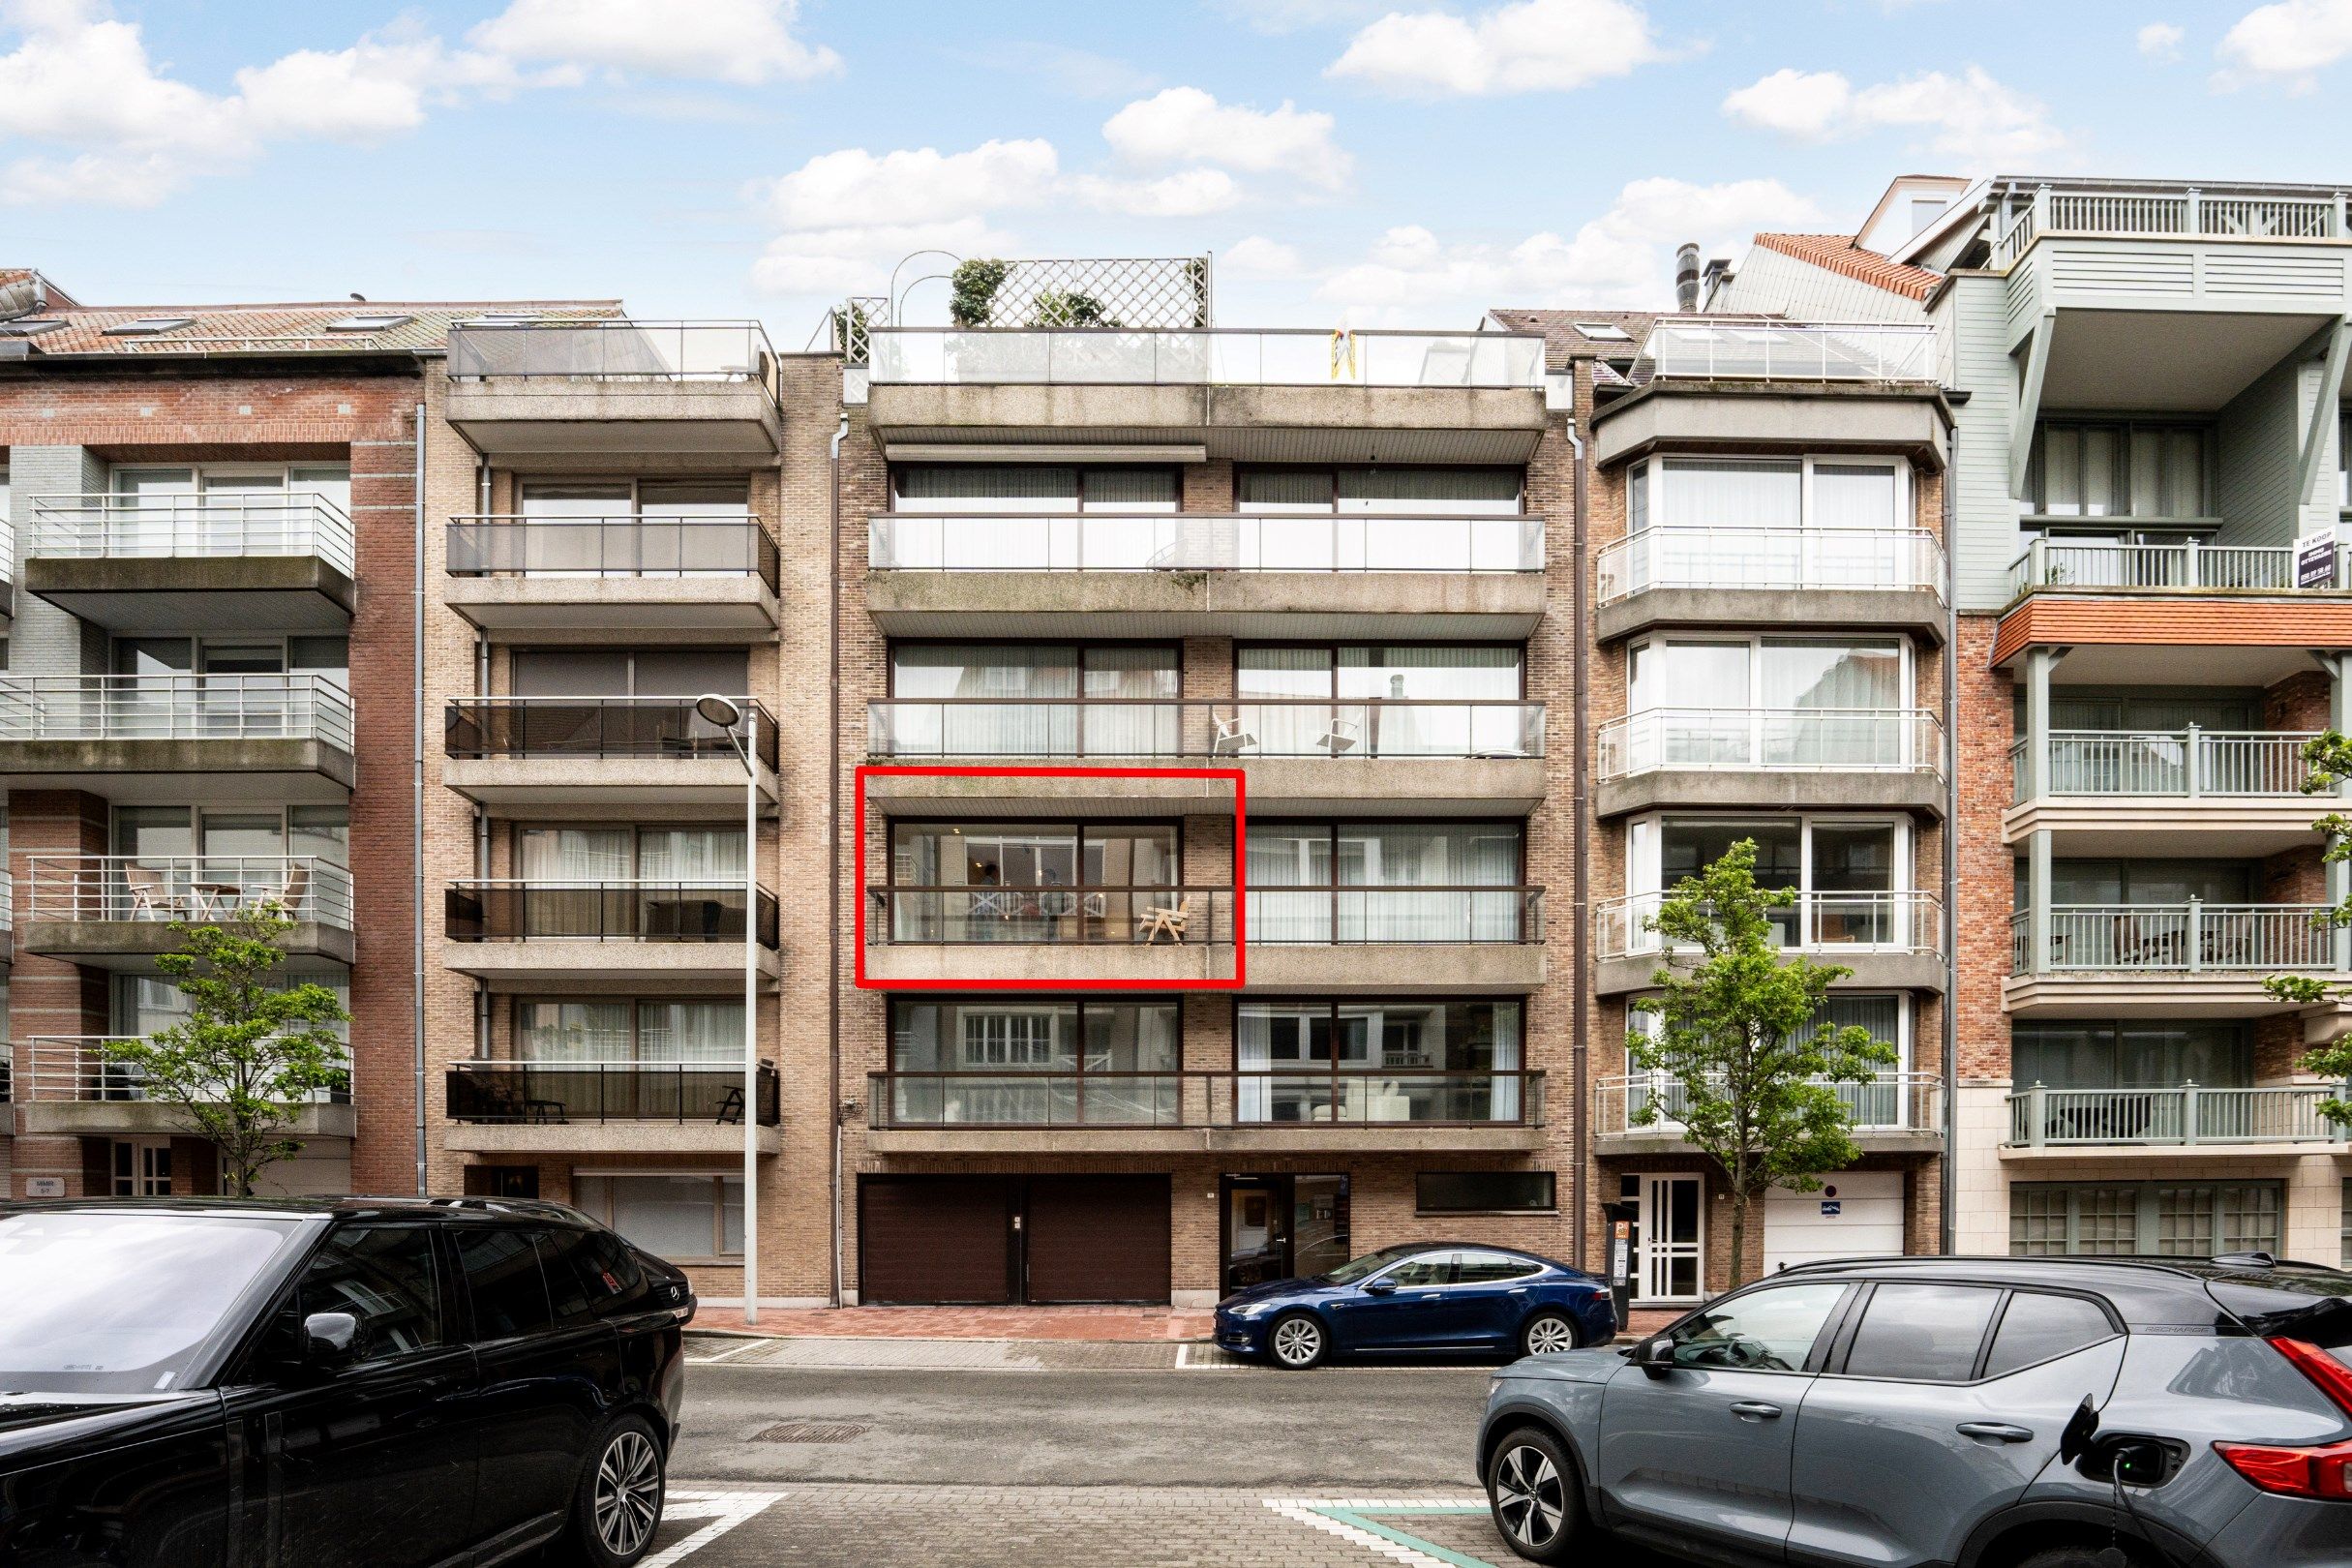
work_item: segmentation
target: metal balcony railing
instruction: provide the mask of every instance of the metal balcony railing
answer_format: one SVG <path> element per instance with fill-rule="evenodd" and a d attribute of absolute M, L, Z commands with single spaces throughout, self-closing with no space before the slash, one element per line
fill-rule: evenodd
<path fill-rule="evenodd" d="M 1545 358 L 1541 335 L 1516 333 L 1216 329 L 875 328 L 871 330 L 871 384 L 1086 384 L 1542 388 Z"/>
<path fill-rule="evenodd" d="M 445 893 L 445 933 L 450 940 L 464 942 L 588 941 L 591 942 L 741 944 L 745 939 L 745 890 L 742 885 L 698 882 L 481 879 L 452 882 Z M 778 946 L 778 907 L 773 894 L 762 889 L 758 894 L 753 937 L 764 948 Z"/>
<path fill-rule="evenodd" d="M 1090 512 L 1048 514 L 887 514 L 869 518 L 869 566 L 876 570 L 1007 572 L 1533 573 L 1544 568 L 1544 519 L 1526 516 L 1254 515 Z"/>
<path fill-rule="evenodd" d="M 869 752 L 877 758 L 1194 758 L 1226 759 L 1537 758 L 1544 754 L 1544 705 L 1515 701 L 1240 699 L 1215 703 L 1159 699 L 1071 699 L 905 698 L 869 703 Z"/>
<path fill-rule="evenodd" d="M 21 1082 L 21 1101 L 144 1101 L 150 1099 L 144 1075 L 132 1064 L 109 1059 L 103 1047 L 107 1043 L 136 1037 L 119 1036 L 53 1036 L 32 1038 L 17 1043 L 27 1065 Z M 350 1104 L 348 1088 L 307 1092 L 294 1102 L 309 1104 Z M 347 1060 L 340 1064 L 347 1070 Z"/>
<path fill-rule="evenodd" d="M 2222 185 L 2202 187 L 2165 186 L 2077 188 L 2044 185 L 2005 190 L 1995 216 L 1992 265 L 1999 269 L 2012 264 L 2039 235 L 2054 232 L 2109 236 L 2262 238 L 2284 240 L 2343 238 L 2348 230 L 2345 196 L 2295 195 L 2258 188 Z"/>
<path fill-rule="evenodd" d="M 2277 593 L 2332 590 L 2352 586 L 2345 546 L 2338 545 L 2323 570 L 2305 573 L 2294 547 L 2212 545 L 2192 539 L 2176 544 L 2079 542 L 2035 536 L 2009 568 L 2008 589 L 2011 599 L 2035 590 L 2129 592 L 2156 589 L 2239 590 Z"/>
<path fill-rule="evenodd" d="M 2176 732 L 2057 731 L 2048 735 L 2046 796 L 2143 796 L 2180 799 L 2274 797 L 2300 798 L 2312 768 L 2303 754 L 2313 733 L 2216 732 L 2190 726 Z M 2028 770 L 2032 758 L 2031 738 L 2016 740 L 2010 748 L 2014 800 L 2021 804 L 2031 798 Z"/>
<path fill-rule="evenodd" d="M 499 1125 L 553 1126 L 620 1122 L 686 1125 L 741 1126 L 744 1112 L 742 1064 L 705 1062 L 463 1060 L 448 1064 L 444 1082 L 446 1112 L 454 1122 Z M 764 1059 L 757 1068 L 757 1125 L 770 1127 L 780 1125 L 780 1087 L 776 1067 Z"/>
<path fill-rule="evenodd" d="M 1770 912 L 1770 920 L 1783 950 L 1940 952 L 1942 903 L 1934 892 L 1909 891 L 1814 892 L 1800 894 L 1795 903 Z M 1604 899 L 1594 904 L 1594 951 L 1603 959 L 1662 952 L 1665 943 L 1660 934 L 1649 928 L 1667 895 L 1659 891 Z"/>
<path fill-rule="evenodd" d="M 1355 1127 L 1366 1128 L 1543 1126 L 1545 1115 L 1545 1075 L 1541 1070 L 1434 1069 L 1397 1067 L 1312 1070 L 1101 1071 L 1066 1072 L 1010 1070 L 881 1071 L 868 1074 L 868 1123 L 873 1130 L 959 1129 Z"/>
<path fill-rule="evenodd" d="M 446 705 L 443 745 L 452 758 L 573 759 L 654 758 L 667 760 L 736 759 L 737 753 L 728 733 L 699 716 L 692 698 L 499 698 L 467 699 Z M 739 697 L 732 699 L 755 714 L 755 756 L 773 769 L 780 752 L 774 719 L 759 705 Z"/>
<path fill-rule="evenodd" d="M 1904 528 L 1789 528 L 1675 525 L 1643 528 L 1603 547 L 1596 556 L 1595 602 L 1606 605 L 1650 589 L 1924 590 L 1943 593 L 1945 559 L 1940 541 L 1927 530 Z"/>
<path fill-rule="evenodd" d="M 1921 709 L 1647 709 L 1602 724 L 1597 733 L 1597 774 L 1606 780 L 1666 769 L 1817 771 L 1944 771 L 1944 732 L 1939 714 Z"/>
<path fill-rule="evenodd" d="M 1861 1082 L 1814 1079 L 1835 1091 L 1851 1129 L 1859 1131 L 1941 1131 L 1942 1079 L 1936 1073 L 1889 1070 Z M 1601 1135 L 1680 1131 L 1689 1098 L 1686 1086 L 1670 1074 L 1638 1073 L 1604 1077 L 1598 1081 L 1595 1131 Z M 1646 1108 L 1655 1106 L 1656 1116 L 1647 1123 L 1636 1120 Z"/>
<path fill-rule="evenodd" d="M 98 493 L 32 497 L 27 558 L 195 558 L 316 557 L 348 576 L 356 573 L 352 524 L 341 506 L 325 496 L 279 493 L 166 496 Z"/>
<path fill-rule="evenodd" d="M 758 577 L 772 590 L 779 582 L 779 547 L 760 519 L 658 519 L 632 515 L 590 518 L 553 518 L 486 514 L 452 517 L 446 534 L 446 570 L 452 576 L 516 576 L 539 578 L 684 579 Z"/>
<path fill-rule="evenodd" d="M 1931 326 L 1883 323 L 1825 324 L 1759 321 L 1697 323 L 1660 322 L 1651 328 L 1631 373 L 1637 382 L 1656 377 L 1802 381 L 1844 380 L 1936 382 L 1939 378 L 1936 336 Z"/>
<path fill-rule="evenodd" d="M 36 857 L 29 861 L 25 919 L 34 921 L 91 922 L 201 922 L 226 920 L 248 911 L 273 906 L 285 919 L 351 930 L 354 909 L 350 872 L 344 865 L 316 857 L 221 856 L 181 857 L 138 856 Z"/>
<path fill-rule="evenodd" d="M 455 323 L 448 334 L 448 376 L 455 380 L 528 377 L 630 382 L 773 382 L 774 354 L 762 325 L 755 321 L 667 322 L 609 319 L 530 322 Z"/>
<path fill-rule="evenodd" d="M 1253 945 L 1352 945 L 1376 944 L 1446 945 L 1530 944 L 1543 942 L 1543 888 L 1463 884 L 1455 886 L 1293 888 L 1252 887 L 1247 896 L 1249 938 Z"/>
<path fill-rule="evenodd" d="M 2324 919 L 2331 905 L 2228 905 L 2193 899 L 2178 904 L 2054 904 L 2048 911 L 2049 949 L 2042 963 L 2033 963 L 2035 911 L 2021 910 L 2012 915 L 2012 959 L 2018 973 L 2051 971 L 2106 971 L 2178 974 L 2216 972 L 2330 971 L 2337 968 L 2335 929 Z"/>
<path fill-rule="evenodd" d="M 1216 945 L 1233 942 L 1232 889 L 1224 887 L 996 887 L 897 886 L 868 888 L 871 908 L 867 935 L 868 945 Z"/>
<path fill-rule="evenodd" d="M 326 676 L 300 674 L 97 676 L 0 678 L 0 741 L 231 740 L 273 739 L 316 740 L 349 751 L 354 741 L 352 702 L 343 681 Z"/>
<path fill-rule="evenodd" d="M 2346 1130 L 2319 1115 L 2321 1102 L 2345 1096 L 2344 1086 L 2207 1087 L 2190 1082 L 2173 1088 L 2055 1089 L 2038 1084 L 2008 1096 L 2010 1147 L 2131 1144 L 2179 1145 L 2251 1143 L 2339 1143 L 2347 1137 Z"/>

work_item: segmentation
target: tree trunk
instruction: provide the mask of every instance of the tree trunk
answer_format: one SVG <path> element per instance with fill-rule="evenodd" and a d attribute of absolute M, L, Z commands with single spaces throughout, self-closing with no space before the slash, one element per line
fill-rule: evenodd
<path fill-rule="evenodd" d="M 1731 1194 L 1731 1287 L 1735 1290 L 1745 1282 L 1745 1234 L 1748 1205 L 1748 1194 L 1735 1185 Z"/>

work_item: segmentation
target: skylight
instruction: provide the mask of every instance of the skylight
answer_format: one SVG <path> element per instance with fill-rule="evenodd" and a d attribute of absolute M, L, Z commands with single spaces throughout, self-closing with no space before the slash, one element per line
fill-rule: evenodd
<path fill-rule="evenodd" d="M 413 316 L 402 314 L 356 314 L 328 322 L 327 331 L 341 333 L 358 333 L 383 331 L 408 323 L 414 319 Z"/>
<path fill-rule="evenodd" d="M 105 327 L 104 334 L 113 336 L 145 336 L 166 333 L 192 325 L 196 317 L 180 316 L 142 318 Z"/>
<path fill-rule="evenodd" d="M 1578 321 L 1573 324 L 1580 335 L 1589 340 L 1608 342 L 1632 342 L 1631 336 L 1620 327 L 1610 323 Z"/>
<path fill-rule="evenodd" d="M 0 336 L 30 338 L 60 329 L 66 325 L 65 320 L 54 318 L 36 318 L 32 319 L 20 319 L 0 323 Z"/>
<path fill-rule="evenodd" d="M 522 325 L 534 323 L 540 319 L 536 313 L 489 313 L 459 322 L 459 326 L 477 327 L 494 327 Z"/>

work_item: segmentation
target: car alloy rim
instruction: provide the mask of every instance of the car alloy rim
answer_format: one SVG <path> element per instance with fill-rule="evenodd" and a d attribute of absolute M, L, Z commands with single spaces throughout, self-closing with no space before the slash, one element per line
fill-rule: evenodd
<path fill-rule="evenodd" d="M 641 1432 L 629 1431 L 618 1433 L 606 1449 L 598 1468 L 593 1498 L 595 1523 L 602 1545 L 615 1555 L 628 1556 L 644 1547 L 659 1520 L 661 1478 L 653 1445 Z"/>
<path fill-rule="evenodd" d="M 1279 1326 L 1275 1333 L 1275 1347 L 1277 1355 L 1287 1364 L 1300 1365 L 1312 1361 L 1319 1350 L 1319 1332 L 1312 1323 L 1302 1319 L 1293 1319 Z"/>
<path fill-rule="evenodd" d="M 1528 1351 L 1532 1354 L 1543 1354 L 1569 1350 L 1577 1347 L 1573 1331 L 1565 1320 L 1554 1316 L 1547 1316 L 1538 1319 L 1528 1327 L 1525 1338 Z"/>
<path fill-rule="evenodd" d="M 1550 1457 L 1532 1446 L 1523 1445 L 1508 1449 L 1497 1467 L 1495 1481 L 1495 1509 L 1507 1533 L 1523 1545 L 1537 1549 L 1549 1546 L 1558 1534 L 1565 1515 L 1565 1498 L 1559 1473 Z"/>

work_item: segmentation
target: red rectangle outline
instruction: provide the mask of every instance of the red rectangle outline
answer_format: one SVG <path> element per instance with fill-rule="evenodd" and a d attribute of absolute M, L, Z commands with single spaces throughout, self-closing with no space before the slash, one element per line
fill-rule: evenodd
<path fill-rule="evenodd" d="M 856 886 L 853 936 L 855 947 L 854 984 L 862 989 L 964 991 L 990 990 L 1224 991 L 1244 988 L 1247 969 L 1246 776 L 1240 769 L 1205 769 L 861 765 L 854 769 L 854 859 Z M 1234 973 L 1230 980 L 1178 980 L 1090 979 L 1044 982 L 1022 980 L 876 980 L 867 975 L 865 882 L 866 781 L 871 776 L 1228 780 L 1234 787 L 1233 882 Z"/>

